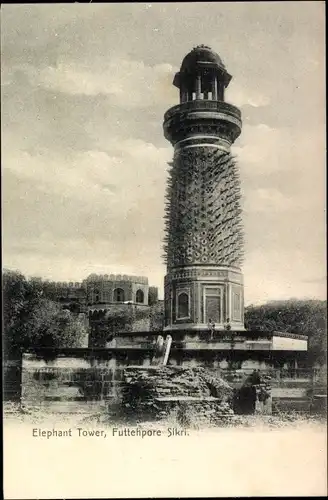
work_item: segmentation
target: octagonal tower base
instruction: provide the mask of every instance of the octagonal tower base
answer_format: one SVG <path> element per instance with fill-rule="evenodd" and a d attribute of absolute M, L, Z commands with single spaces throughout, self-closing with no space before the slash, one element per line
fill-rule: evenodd
<path fill-rule="evenodd" d="M 209 328 L 213 330 L 223 330 L 244 331 L 244 307 L 243 276 L 239 269 L 231 267 L 208 265 L 202 266 L 186 266 L 172 269 L 165 277 L 165 316 L 166 320 L 165 331 L 169 331 L 189 329 L 202 330 Z"/>

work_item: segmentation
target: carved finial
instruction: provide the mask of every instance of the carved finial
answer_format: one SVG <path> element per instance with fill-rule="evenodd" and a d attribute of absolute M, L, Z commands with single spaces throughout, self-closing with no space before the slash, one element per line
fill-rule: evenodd
<path fill-rule="evenodd" d="M 201 44 L 199 45 L 193 48 L 195 49 L 192 50 L 196 50 L 200 48 L 204 48 L 210 50 L 212 50 L 211 47 L 208 46 L 203 44 Z"/>

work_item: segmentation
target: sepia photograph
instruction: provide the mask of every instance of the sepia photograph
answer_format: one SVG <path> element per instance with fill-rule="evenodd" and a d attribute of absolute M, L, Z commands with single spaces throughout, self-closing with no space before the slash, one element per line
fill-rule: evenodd
<path fill-rule="evenodd" d="M 4 494 L 6 500 L 97 498 L 189 498 L 196 497 L 327 496 L 327 378 L 325 2 L 318 1 L 239 2 L 206 2 L 2 4 L 1 11 L 2 267 Z"/>

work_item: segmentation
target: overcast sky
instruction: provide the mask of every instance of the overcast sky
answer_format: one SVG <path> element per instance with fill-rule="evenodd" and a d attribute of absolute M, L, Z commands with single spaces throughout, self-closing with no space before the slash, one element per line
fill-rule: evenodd
<path fill-rule="evenodd" d="M 102 4 L 1 5 L 2 55 L 2 150 L 3 266 L 54 280 L 79 281 L 91 273 L 127 273 L 148 276 L 150 283 L 162 287 L 165 270 L 162 257 L 164 198 L 168 162 L 174 150 L 162 135 L 163 112 L 178 102 L 178 90 L 172 86 L 172 79 L 184 56 L 197 44 L 207 44 L 219 53 L 233 77 L 226 99 L 242 109 L 243 130 L 233 149 L 239 160 L 242 182 L 246 246 L 244 270 L 246 304 L 293 297 L 325 298 L 325 189 L 324 2 L 305 2 Z"/>

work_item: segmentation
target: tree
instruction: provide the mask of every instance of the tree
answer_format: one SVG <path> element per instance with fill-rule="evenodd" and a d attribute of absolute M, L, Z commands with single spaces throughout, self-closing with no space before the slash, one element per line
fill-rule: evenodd
<path fill-rule="evenodd" d="M 150 314 L 150 330 L 153 331 L 159 331 L 163 329 L 164 327 L 164 306 L 163 301 L 159 301 L 151 307 Z"/>
<path fill-rule="evenodd" d="M 4 270 L 3 275 L 4 336 L 4 349 L 6 357 L 17 357 L 21 351 L 34 347 L 76 347 L 80 345 L 83 338 L 86 334 L 86 329 L 83 324 L 67 311 L 63 311 L 58 304 L 44 297 L 43 290 L 43 285 L 40 280 L 32 279 L 28 280 L 18 271 L 12 271 Z"/>
<path fill-rule="evenodd" d="M 148 296 L 148 305 L 151 306 L 152 306 L 158 302 L 158 288 L 156 287 L 149 287 Z"/>
<path fill-rule="evenodd" d="M 133 324 L 136 318 L 136 312 L 134 307 L 130 305 L 123 305 L 121 308 L 112 310 L 97 314 L 91 320 L 91 327 L 90 346 L 95 347 L 105 347 L 107 342 L 113 339 L 114 336 L 122 332 L 128 332 L 133 331 Z"/>
<path fill-rule="evenodd" d="M 245 325 L 248 330 L 261 331 L 279 331 L 307 335 L 309 339 L 309 354 L 312 361 L 322 364 L 326 362 L 327 343 L 326 322 L 326 301 L 314 300 L 286 300 L 288 301 L 273 302 L 258 306 L 250 306 L 245 309 Z"/>
<path fill-rule="evenodd" d="M 36 312 L 36 318 L 39 323 L 37 331 L 37 335 L 35 341 L 35 345 L 57 348 L 62 347 L 80 347 L 83 340 L 87 332 L 85 327 L 70 311 L 60 309 L 59 305 L 47 300 L 42 300 Z"/>

